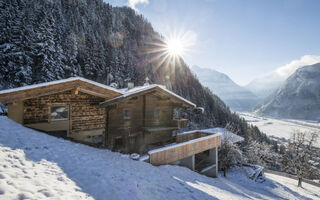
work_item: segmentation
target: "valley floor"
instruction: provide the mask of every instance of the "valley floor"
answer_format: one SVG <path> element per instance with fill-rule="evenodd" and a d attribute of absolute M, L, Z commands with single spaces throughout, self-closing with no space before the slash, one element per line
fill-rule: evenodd
<path fill-rule="evenodd" d="M 29 129 L 17 124 L 5 117 L 0 117 L 0 199 L 120 199 L 196 199 L 320 199 L 320 188 L 304 183 L 304 188 L 297 188 L 295 180 L 268 174 L 265 182 L 257 183 L 247 178 L 240 168 L 233 168 L 227 174 L 227 178 L 222 177 L 214 179 L 201 175 L 183 167 L 175 166 L 165 166 L 155 167 L 147 163 L 131 160 L 125 155 L 107 150 L 102 150 L 60 139 Z"/>
<path fill-rule="evenodd" d="M 242 117 L 249 123 L 258 127 L 261 131 L 269 136 L 276 138 L 274 139 L 286 141 L 291 138 L 290 137 L 292 132 L 296 130 L 311 132 L 318 132 L 320 135 L 320 123 L 318 122 L 303 121 L 299 120 L 283 119 L 278 119 L 266 117 L 258 116 L 253 113 L 237 113 Z M 316 146 L 320 147 L 320 140 Z"/>

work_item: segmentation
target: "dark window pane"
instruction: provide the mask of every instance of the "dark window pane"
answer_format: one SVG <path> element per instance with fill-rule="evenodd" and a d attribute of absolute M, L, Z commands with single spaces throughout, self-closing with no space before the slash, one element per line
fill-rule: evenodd
<path fill-rule="evenodd" d="M 131 115 L 130 111 L 131 110 L 124 110 L 124 119 L 130 119 L 130 113 Z"/>

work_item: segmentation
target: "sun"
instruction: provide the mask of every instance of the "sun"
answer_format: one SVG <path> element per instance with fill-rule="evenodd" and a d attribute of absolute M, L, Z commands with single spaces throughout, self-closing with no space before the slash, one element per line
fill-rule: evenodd
<path fill-rule="evenodd" d="M 165 44 L 166 51 L 169 55 L 174 56 L 182 56 L 185 50 L 185 47 L 182 40 L 176 39 L 169 39 L 165 42 L 166 46 Z"/>
<path fill-rule="evenodd" d="M 156 35 L 154 39 L 146 43 L 146 47 L 140 51 L 140 54 L 150 56 L 146 64 L 151 64 L 151 62 L 153 66 L 153 71 L 156 71 L 161 68 L 166 68 L 166 70 L 173 70 L 177 67 L 181 66 L 185 63 L 183 59 L 185 59 L 197 48 L 192 48 L 196 43 L 197 36 L 195 32 L 191 31 L 182 31 L 184 30 L 176 31 L 169 29 L 173 32 L 168 32 L 167 34 L 161 35 Z"/>

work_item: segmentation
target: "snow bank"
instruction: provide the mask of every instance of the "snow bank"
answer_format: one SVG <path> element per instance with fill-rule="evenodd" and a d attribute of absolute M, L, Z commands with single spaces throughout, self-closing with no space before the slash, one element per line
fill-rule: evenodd
<path fill-rule="evenodd" d="M 228 171 L 226 179 L 222 177 L 215 179 L 204 176 L 183 167 L 175 166 L 165 166 L 155 167 L 145 162 L 133 161 L 127 156 L 107 150 L 102 150 L 60 139 L 26 128 L 4 117 L 0 117 L 0 199 L 102 199 L 126 199 L 130 200 L 141 199 L 266 199 L 320 199 L 319 188 L 304 183 L 305 189 L 296 188 L 296 181 L 284 180 L 274 175 L 261 184 L 255 182 L 247 178 L 245 174 L 238 167 Z"/>

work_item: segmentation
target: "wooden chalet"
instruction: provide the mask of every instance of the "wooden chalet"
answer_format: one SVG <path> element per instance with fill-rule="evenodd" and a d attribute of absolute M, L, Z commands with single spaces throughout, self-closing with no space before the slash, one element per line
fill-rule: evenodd
<path fill-rule="evenodd" d="M 0 91 L 0 102 L 8 106 L 8 117 L 15 121 L 28 127 L 63 137 L 71 138 L 78 141 L 94 144 L 101 144 L 110 149 L 127 153 L 144 153 L 153 148 L 168 143 L 175 141 L 176 131 L 180 128 L 186 127 L 187 123 L 187 119 L 180 119 L 180 108 L 195 108 L 196 105 L 168 90 L 164 86 L 152 84 L 148 84 L 138 87 L 132 87 L 125 89 L 117 89 L 82 78 L 76 77 L 62 80 L 28 86 Z"/>

